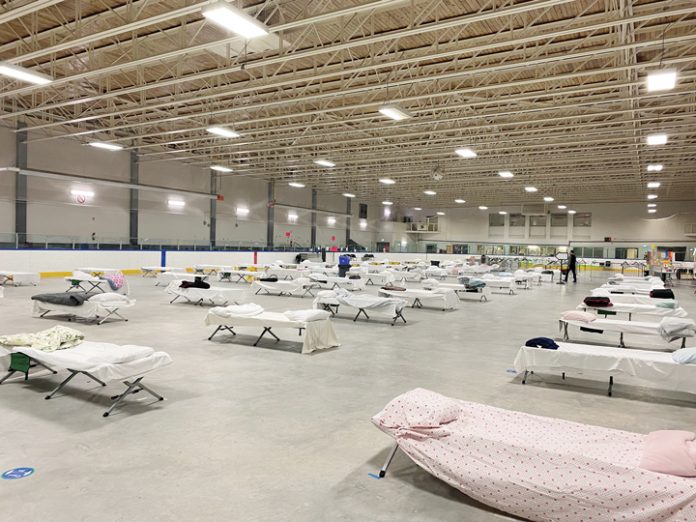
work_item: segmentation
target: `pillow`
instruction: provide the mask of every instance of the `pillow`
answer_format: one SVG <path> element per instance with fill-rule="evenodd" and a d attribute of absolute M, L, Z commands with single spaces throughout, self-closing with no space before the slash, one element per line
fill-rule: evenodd
<path fill-rule="evenodd" d="M 696 446 L 694 442 L 695 434 L 687 431 L 671 430 L 662 430 L 649 433 L 646 438 L 642 456 L 638 467 L 654 472 L 686 477 L 696 477 Z"/>
<path fill-rule="evenodd" d="M 587 323 L 590 323 L 596 320 L 597 316 L 595 314 L 587 312 L 576 310 L 571 310 L 562 313 L 561 318 L 568 321 L 579 321 Z"/>
<path fill-rule="evenodd" d="M 128 303 L 129 301 L 128 297 L 124 295 L 115 293 L 102 293 L 91 296 L 88 300 L 91 302 L 106 303 Z"/>
<path fill-rule="evenodd" d="M 689 348 L 684 348 L 677 350 L 672 353 L 672 359 L 676 362 L 680 364 L 696 364 L 696 347 L 691 347 Z"/>
<path fill-rule="evenodd" d="M 458 419 L 461 407 L 455 400 L 425 389 L 417 388 L 399 396 L 392 400 L 373 420 L 380 426 L 403 428 L 435 428 Z"/>

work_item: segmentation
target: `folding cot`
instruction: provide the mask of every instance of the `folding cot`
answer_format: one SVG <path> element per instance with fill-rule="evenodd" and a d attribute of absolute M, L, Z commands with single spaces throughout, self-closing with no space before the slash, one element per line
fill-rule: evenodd
<path fill-rule="evenodd" d="M 392 327 L 399 318 L 406 324 L 406 320 L 402 312 L 407 303 L 404 299 L 381 297 L 368 294 L 354 294 L 342 289 L 320 291 L 313 302 L 313 307 L 318 309 L 320 308 L 330 312 L 333 318 L 336 316 L 341 305 L 359 310 L 353 319 L 354 323 L 363 314 L 368 321 L 370 318 L 366 310 L 381 315 L 386 315 L 392 319 Z"/>
<path fill-rule="evenodd" d="M 311 273 L 309 276 L 310 280 L 317 283 L 322 289 L 332 289 L 341 288 L 352 291 L 365 289 L 366 281 L 364 278 L 354 279 L 347 277 L 329 276 L 316 273 Z"/>
<path fill-rule="evenodd" d="M 660 337 L 669 342 L 678 339 L 682 340 L 682 347 L 685 347 L 686 337 L 692 337 L 696 335 L 696 326 L 693 320 L 681 318 L 665 317 L 659 323 L 638 321 L 597 318 L 589 322 L 572 319 L 559 319 L 559 326 L 563 332 L 563 340 L 569 341 L 568 326 L 574 326 L 586 331 L 594 333 L 615 332 L 620 334 L 619 347 L 625 347 L 624 340 L 624 334 L 633 334 Z"/>
<path fill-rule="evenodd" d="M 220 270 L 225 267 L 218 264 L 212 265 L 214 264 L 197 264 L 193 267 L 195 273 L 200 274 L 217 275 Z"/>
<path fill-rule="evenodd" d="M 91 275 L 86 272 L 76 271 L 71 275 L 64 278 L 64 280 L 70 284 L 66 292 L 76 291 L 85 292 L 105 292 L 109 287 L 109 283 L 107 280 L 100 277 Z"/>
<path fill-rule="evenodd" d="M 434 290 L 418 289 L 390 290 L 385 287 L 378 290 L 378 295 L 382 297 L 389 297 L 403 299 L 413 308 L 423 308 L 424 304 L 433 303 L 431 306 L 436 306 L 444 311 L 458 309 L 459 307 L 459 299 L 453 289 L 449 288 L 438 288 Z"/>
<path fill-rule="evenodd" d="M 0 271 L 0 285 L 11 283 L 15 286 L 28 285 L 38 285 L 40 278 L 39 274 L 34 272 L 8 271 Z"/>
<path fill-rule="evenodd" d="M 667 307 L 667 303 L 672 303 L 676 308 L 677 302 L 673 299 L 668 299 L 654 298 L 647 295 L 626 293 L 626 294 L 619 293 L 615 294 L 603 288 L 596 288 L 590 293 L 594 297 L 609 297 L 612 303 L 631 304 L 639 304 L 657 306 L 661 303 Z"/>
<path fill-rule="evenodd" d="M 585 302 L 578 305 L 577 309 L 585 311 L 591 311 L 595 312 L 599 315 L 604 315 L 627 314 L 630 321 L 633 315 L 667 316 L 676 317 L 685 317 L 688 315 L 685 309 L 677 305 L 674 300 L 654 299 L 658 303 L 652 304 L 636 304 L 616 302 L 612 299 L 611 306 L 603 307 L 588 306 Z M 670 305 L 672 306 L 665 306 L 665 304 Z"/>
<path fill-rule="evenodd" d="M 264 275 L 266 273 L 262 271 L 241 270 L 243 269 L 237 270 L 226 267 L 222 267 L 218 274 L 218 280 L 222 282 L 223 281 L 227 281 L 237 283 L 242 282 L 246 283 L 248 278 L 253 279 Z M 236 278 L 233 282 L 233 280 L 236 276 Z"/>
<path fill-rule="evenodd" d="M 113 275 L 121 273 L 121 269 L 113 268 L 84 267 L 80 268 L 75 268 L 75 272 L 83 272 L 95 277 Z"/>
<path fill-rule="evenodd" d="M 503 277 L 495 276 L 491 274 L 484 274 L 481 279 L 485 282 L 487 287 L 500 289 L 507 290 L 506 294 L 512 295 L 516 295 L 516 286 L 514 278 L 510 277 Z"/>
<path fill-rule="evenodd" d="M 80 374 L 85 375 L 105 387 L 108 381 L 117 380 L 122 381 L 127 388 L 123 393 L 112 397 L 113 403 L 103 414 L 105 418 L 130 395 L 142 391 L 146 392 L 160 401 L 165 399 L 141 383 L 145 375 L 171 363 L 171 357 L 165 352 L 156 352 L 153 348 L 133 345 L 117 345 L 109 343 L 85 341 L 74 347 L 48 352 L 26 346 L 0 347 L 0 355 L 21 354 L 27 359 L 26 363 L 19 357 L 18 366 L 11 365 L 8 372 L 0 381 L 0 385 L 16 372 L 23 372 L 28 379 L 30 368 L 36 366 L 47 369 L 54 374 L 59 370 L 67 370 L 70 374 L 44 398 L 50 399 L 75 377 Z"/>
<path fill-rule="evenodd" d="M 488 301 L 488 298 L 490 291 L 487 286 L 480 286 L 472 287 L 465 284 L 455 283 L 442 283 L 435 280 L 424 280 L 422 283 L 424 289 L 428 290 L 439 289 L 450 289 L 454 291 L 461 300 L 464 297 L 476 297 L 477 300 L 482 301 Z"/>
<path fill-rule="evenodd" d="M 266 271 L 266 276 L 270 276 L 274 275 L 280 279 L 284 279 L 285 280 L 290 279 L 290 280 L 302 277 L 306 277 L 308 275 L 308 271 L 303 269 L 285 267 L 271 266 Z"/>
<path fill-rule="evenodd" d="M 299 278 L 291 280 L 268 281 L 256 280 L 252 283 L 252 290 L 256 295 L 261 294 L 284 296 L 294 296 L 299 294 L 300 297 L 307 295 L 314 297 L 312 290 L 320 288 L 319 284 L 307 278 Z"/>
<path fill-rule="evenodd" d="M 564 380 L 567 373 L 579 374 L 589 379 L 600 378 L 608 380 L 608 396 L 612 395 L 613 386 L 618 378 L 625 379 L 628 383 L 652 388 L 696 394 L 696 364 L 680 364 L 674 361 L 671 352 L 651 350 L 621 348 L 573 343 L 559 342 L 556 350 L 522 346 L 516 355 L 513 366 L 518 374 L 523 373 L 522 383 L 525 384 L 530 373 L 553 373 L 560 374 Z"/>
<path fill-rule="evenodd" d="M 650 436 L 507 410 L 476 403 L 452 399 L 427 390 L 415 389 L 394 399 L 371 421 L 396 442 L 379 474 L 383 478 L 396 452 L 399 448 L 424 470 L 472 498 L 501 511 L 535 522 L 624 520 L 638 522 L 680 522 L 696 520 L 696 479 L 654 472 L 641 466 Z"/>
<path fill-rule="evenodd" d="M 320 310 L 299 310 L 283 313 L 263 311 L 254 315 L 238 315 L 219 308 L 213 308 L 208 313 L 204 323 L 209 326 L 216 326 L 215 332 L 207 339 L 211 341 L 218 332 L 225 331 L 235 335 L 234 327 L 259 327 L 264 329 L 253 344 L 255 347 L 267 333 L 278 341 L 280 340 L 271 329 L 275 328 L 291 328 L 298 329 L 300 337 L 304 333 L 302 351 L 304 355 L 318 350 L 327 349 L 340 346 L 328 313 Z"/>
<path fill-rule="evenodd" d="M 194 282 L 197 278 L 203 281 L 207 281 L 209 278 L 209 274 L 197 274 L 184 272 L 170 271 L 172 272 L 161 272 L 156 274 L 156 281 L 155 286 L 160 286 L 162 283 L 167 285 L 173 281 L 187 281 Z"/>
<path fill-rule="evenodd" d="M 95 294 L 71 292 L 69 293 L 47 294 L 40 294 L 32 297 L 33 303 L 33 316 L 42 318 L 51 313 L 63 316 L 95 320 L 99 326 L 109 319 L 116 318 L 125 321 L 129 320 L 119 313 L 124 309 L 133 307 L 136 303 L 135 299 L 131 299 L 127 296 L 115 293 L 101 293 Z"/>
<path fill-rule="evenodd" d="M 155 278 L 158 274 L 170 272 L 185 272 L 185 269 L 181 268 L 172 267 L 150 266 L 142 266 L 141 270 L 143 277 L 148 277 Z"/>
<path fill-rule="evenodd" d="M 442 280 L 446 279 L 448 275 L 448 271 L 444 268 L 433 266 L 431 266 L 426 268 L 423 272 L 424 276 L 427 278 L 437 279 Z"/>
<path fill-rule="evenodd" d="M 422 269 L 414 268 L 406 271 L 400 270 L 394 270 L 393 272 L 396 280 L 400 280 L 408 282 L 419 282 L 426 278 L 425 277 Z"/>
<path fill-rule="evenodd" d="M 380 285 L 380 286 L 392 283 L 402 283 L 406 281 L 405 276 L 401 273 L 391 270 L 386 270 L 381 272 L 363 274 L 362 276 L 365 280 L 365 285 Z"/>
<path fill-rule="evenodd" d="M 189 303 L 200 305 L 206 304 L 215 305 L 240 304 L 245 300 L 246 291 L 242 289 L 229 288 L 223 287 L 197 288 L 193 287 L 185 288 L 180 287 L 181 281 L 175 280 L 168 285 L 165 291 L 174 297 L 169 304 L 176 302 L 179 298 L 183 298 Z"/>

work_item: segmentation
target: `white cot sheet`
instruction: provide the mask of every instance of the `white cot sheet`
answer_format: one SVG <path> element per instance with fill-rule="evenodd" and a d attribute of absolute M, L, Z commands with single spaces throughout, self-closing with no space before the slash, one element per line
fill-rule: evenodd
<path fill-rule="evenodd" d="M 696 393 L 696 364 L 679 364 L 673 361 L 671 352 L 641 350 L 590 345 L 575 343 L 560 342 L 558 351 L 524 346 L 519 349 L 513 364 L 516 371 L 520 373 L 526 370 L 561 374 L 561 372 L 604 376 L 608 375 L 629 377 L 637 384 L 662 389 L 692 393 Z"/>
<path fill-rule="evenodd" d="M 579 328 L 589 328 L 611 332 L 647 335 L 660 335 L 660 323 L 652 322 L 635 321 L 599 318 L 587 323 L 582 321 L 570 320 L 562 320 L 560 321 Z"/>
<path fill-rule="evenodd" d="M 206 282 L 209 276 L 206 274 L 196 274 L 184 272 L 170 271 L 165 272 L 161 272 L 156 274 L 157 283 L 155 284 L 159 285 L 164 283 L 168 284 L 174 281 L 188 281 L 193 282 L 197 277 Z"/>
<path fill-rule="evenodd" d="M 437 307 L 446 310 L 459 309 L 459 299 L 453 289 L 445 288 L 440 289 L 438 286 L 438 289 L 433 291 L 422 289 L 407 289 L 403 291 L 397 291 L 382 289 L 378 290 L 378 295 L 382 297 L 389 297 L 401 299 L 405 299 L 412 308 L 418 300 L 422 304 L 431 303 L 435 302 Z"/>
<path fill-rule="evenodd" d="M 594 289 L 592 292 L 592 296 L 596 297 L 600 296 L 609 297 L 612 303 L 616 304 L 620 303 L 625 304 L 632 304 L 656 306 L 661 303 L 673 303 L 677 306 L 676 300 L 653 298 L 648 295 L 630 294 L 613 294 L 604 289 Z"/>
<path fill-rule="evenodd" d="M 275 282 L 269 281 L 263 281 L 255 280 L 252 284 L 252 292 L 261 294 L 284 295 L 294 295 L 299 294 L 302 296 L 306 293 L 311 296 L 311 293 L 306 291 L 313 288 L 319 288 L 319 284 L 313 282 L 306 278 L 301 278 L 292 280 L 280 280 Z"/>
<path fill-rule="evenodd" d="M 302 277 L 306 277 L 309 271 L 298 269 L 292 268 L 270 267 L 266 271 L 266 275 L 270 276 L 274 275 L 280 279 L 296 279 Z"/>
<path fill-rule="evenodd" d="M 76 268 L 75 271 L 79 271 L 84 272 L 96 277 L 101 276 L 109 275 L 113 275 L 121 273 L 121 269 L 113 268 L 86 267 Z"/>
<path fill-rule="evenodd" d="M 282 313 L 265 311 L 257 315 L 251 316 L 222 316 L 215 314 L 211 311 L 206 315 L 205 324 L 209 326 L 249 327 L 290 328 L 304 329 L 302 353 L 307 354 L 318 350 L 327 349 L 340 346 L 330 319 L 304 322 L 291 320 Z"/>
<path fill-rule="evenodd" d="M 611 292 L 636 294 L 649 295 L 651 290 L 658 289 L 664 289 L 664 285 L 634 285 L 629 283 L 615 284 L 610 284 L 604 283 L 600 288 Z"/>
<path fill-rule="evenodd" d="M 217 305 L 240 304 L 246 300 L 246 290 L 237 288 L 217 287 L 212 286 L 208 289 L 198 288 L 179 288 L 181 281 L 175 280 L 170 283 L 166 288 L 166 292 L 177 297 L 181 297 L 190 302 L 198 303 L 198 302 Z"/>
<path fill-rule="evenodd" d="M 11 351 L 15 353 L 22 353 L 56 370 L 66 369 L 87 372 L 103 381 L 120 380 L 141 376 L 171 363 L 171 357 L 165 352 L 156 352 L 153 348 L 134 345 L 119 345 L 100 342 L 84 341 L 79 345 L 72 348 L 50 352 L 45 352 L 27 347 L 13 347 Z"/>
<path fill-rule="evenodd" d="M 334 291 L 329 290 L 325 291 L 320 291 L 313 302 L 313 308 L 320 309 L 325 305 L 337 306 L 342 305 L 353 308 L 359 309 L 361 308 L 379 314 L 386 315 L 392 318 L 396 317 L 397 312 L 401 312 L 408 303 L 403 299 L 380 297 L 369 294 L 344 294 Z"/>
<path fill-rule="evenodd" d="M 366 284 L 366 279 L 362 277 L 359 279 L 351 279 L 347 277 L 328 276 L 319 274 L 311 274 L 309 279 L 320 285 L 321 288 L 328 289 L 340 288 L 353 291 L 365 289 Z"/>
<path fill-rule="evenodd" d="M 469 291 L 466 285 L 457 283 L 445 283 L 437 282 L 437 285 L 434 285 L 434 288 L 451 289 L 457 294 L 460 299 L 464 296 L 473 297 L 480 300 L 482 296 L 489 297 L 490 293 L 490 289 L 486 286 L 478 288 L 474 291 Z"/>
<path fill-rule="evenodd" d="M 14 286 L 25 285 L 37 285 L 40 280 L 40 274 L 33 272 L 7 271 L 0 271 L 0 284 L 6 284 L 11 282 Z"/>

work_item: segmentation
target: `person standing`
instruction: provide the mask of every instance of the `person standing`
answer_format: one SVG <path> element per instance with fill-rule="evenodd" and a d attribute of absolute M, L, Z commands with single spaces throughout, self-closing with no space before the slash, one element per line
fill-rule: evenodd
<path fill-rule="evenodd" d="M 573 277 L 573 283 L 577 283 L 576 267 L 577 261 L 576 255 L 574 251 L 575 250 L 571 250 L 568 260 L 568 267 L 565 276 L 565 282 L 568 282 L 568 276 L 572 271 Z"/>

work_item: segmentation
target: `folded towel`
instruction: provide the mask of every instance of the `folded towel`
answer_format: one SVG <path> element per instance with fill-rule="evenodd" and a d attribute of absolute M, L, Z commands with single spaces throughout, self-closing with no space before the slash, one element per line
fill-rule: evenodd
<path fill-rule="evenodd" d="M 310 322 L 324 320 L 330 317 L 331 314 L 328 311 L 315 309 L 306 309 L 302 310 L 285 311 L 284 315 L 289 319 L 293 321 L 304 322 Z"/>
<path fill-rule="evenodd" d="M 660 335 L 667 341 L 670 342 L 678 338 L 685 337 L 690 337 L 696 335 L 696 323 L 690 319 L 671 317 L 666 317 L 661 320 L 659 328 Z"/>
<path fill-rule="evenodd" d="M 209 312 L 222 317 L 235 317 L 233 316 L 251 317 L 256 316 L 264 312 L 264 308 L 254 303 L 248 303 L 241 305 L 231 305 L 223 307 L 212 307 Z"/>

